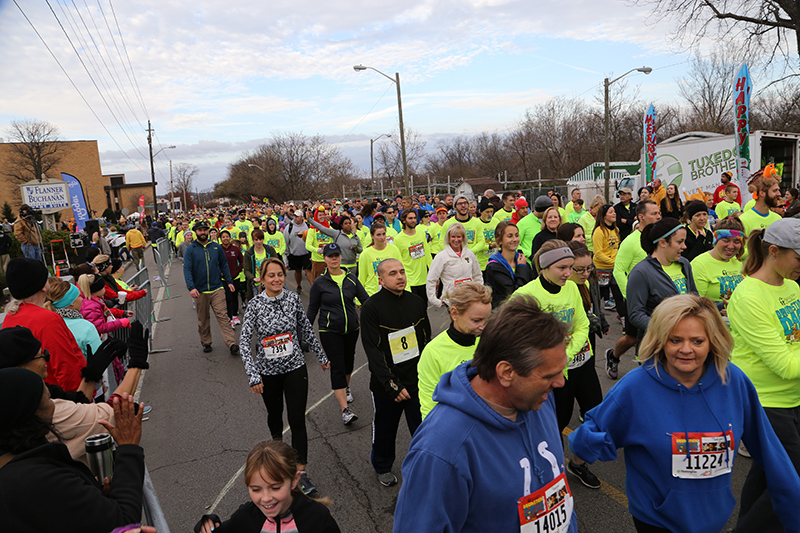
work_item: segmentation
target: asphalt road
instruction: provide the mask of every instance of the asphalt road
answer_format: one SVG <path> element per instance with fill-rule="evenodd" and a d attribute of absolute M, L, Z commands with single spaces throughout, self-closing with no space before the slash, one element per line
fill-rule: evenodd
<path fill-rule="evenodd" d="M 195 313 L 183 279 L 181 262 L 172 262 L 169 291 L 172 298 L 156 304 L 156 317 L 169 319 L 154 326 L 154 349 L 171 348 L 169 352 L 152 354 L 141 386 L 140 399 L 154 408 L 144 426 L 142 443 L 153 482 L 172 532 L 190 531 L 203 514 L 213 511 L 225 519 L 249 499 L 241 472 L 247 453 L 254 444 L 269 437 L 265 408 L 259 396 L 251 394 L 241 358 L 229 356 L 216 323 L 212 317 L 213 352 L 204 355 L 197 332 Z M 346 428 L 342 423 L 337 403 L 331 394 L 329 377 L 312 356 L 307 355 L 309 385 L 307 426 L 309 438 L 309 475 L 323 495 L 333 500 L 330 510 L 343 532 L 391 532 L 399 485 L 387 489 L 379 484 L 370 463 L 372 408 L 368 385 L 369 375 L 364 354 L 359 341 L 351 387 L 355 400 L 351 407 L 360 418 Z M 574 497 L 580 532 L 634 532 L 625 494 L 625 467 L 622 452 L 615 462 L 597 463 L 591 468 L 603 483 L 599 490 L 586 489 L 575 477 L 568 475 Z M 605 374 L 603 354 L 622 332 L 613 312 L 606 313 L 612 328 L 610 336 L 600 340 L 595 364 L 604 393 L 614 384 Z M 411 440 L 403 421 L 398 432 L 395 472 L 399 478 L 401 464 Z M 733 493 L 738 497 L 751 461 L 738 456 L 734 464 Z M 435 334 L 443 331 L 449 323 L 443 310 L 428 310 Z M 635 367 L 631 352 L 621 362 L 620 375 Z M 158 274 L 150 254 L 145 254 L 152 278 Z M 577 408 L 569 428 L 575 429 L 579 424 Z M 290 274 L 287 289 L 294 290 L 294 278 Z M 733 527 L 738 506 L 728 524 Z M 304 302 L 309 288 L 304 280 Z M 163 291 L 156 289 L 155 296 L 160 298 Z"/>

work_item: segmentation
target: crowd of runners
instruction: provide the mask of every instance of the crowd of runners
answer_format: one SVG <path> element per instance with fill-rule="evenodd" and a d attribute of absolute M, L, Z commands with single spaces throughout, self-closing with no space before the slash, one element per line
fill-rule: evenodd
<path fill-rule="evenodd" d="M 726 172 L 714 194 L 681 199 L 676 186 L 655 182 L 637 191 L 621 188 L 616 204 L 571 191 L 568 203 L 555 191 L 530 199 L 519 192 L 485 191 L 478 199 L 455 195 L 294 202 L 216 208 L 152 220 L 110 222 L 105 231 L 128 236 L 113 248 L 97 234 L 87 263 L 72 268 L 73 283 L 52 277 L 33 253 L 9 261 L 6 276 L 11 295 L 0 338 L 0 514 L 11 531 L 55 531 L 63 523 L 82 524 L 82 531 L 125 531 L 139 528 L 144 462 L 140 441 L 142 413 L 132 396 L 147 361 L 147 330 L 119 305 L 143 294 L 120 280 L 126 251 L 140 264 L 144 248 L 165 237 L 179 258 L 197 316 L 200 351 L 213 353 L 211 316 L 217 321 L 228 356 L 241 357 L 252 393 L 262 396 L 270 438 L 252 447 L 243 474 L 251 499 L 229 518 L 203 515 L 194 531 L 269 531 L 334 532 L 340 529 L 312 479 L 314 463 L 306 432 L 309 352 L 327 373 L 343 426 L 367 414 L 353 412 L 350 382 L 359 341 L 368 361 L 373 426 L 371 459 L 377 491 L 401 482 L 393 531 L 504 532 L 575 532 L 577 527 L 571 482 L 597 490 L 602 484 L 589 467 L 595 461 L 614 461 L 623 448 L 629 509 L 638 532 L 715 532 L 723 529 L 739 499 L 736 532 L 800 531 L 800 285 L 800 202 L 796 188 L 783 191 L 769 167 L 755 173 L 748 184 L 754 200 L 742 207 L 740 191 Z M 113 479 L 97 479 L 87 465 L 84 438 L 108 431 L 117 442 Z M 741 494 L 732 494 L 732 465 L 741 454 L 753 460 Z M 620 320 L 624 333 L 595 365 L 597 339 L 610 333 L 609 320 Z M 402 417 L 413 437 L 401 469 L 395 465 L 397 433 Z M 449 328 L 433 337 L 428 312 L 441 307 L 450 317 Z M 56 508 L 50 513 L 32 512 L 25 502 L 44 493 Z M 577 406 L 581 423 L 565 442 L 561 437 Z M 639 366 L 620 377 L 620 359 L 633 356 Z M 110 365 L 120 380 L 112 391 L 102 375 Z M 290 444 L 282 442 L 284 408 L 292 435 Z M 110 335 L 119 328 L 130 328 L 127 345 Z M 600 379 L 619 380 L 604 398 Z"/>

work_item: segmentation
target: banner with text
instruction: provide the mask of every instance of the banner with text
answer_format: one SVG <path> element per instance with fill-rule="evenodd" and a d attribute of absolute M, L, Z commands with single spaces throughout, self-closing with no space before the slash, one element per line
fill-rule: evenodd
<path fill-rule="evenodd" d="M 643 124 L 644 146 L 644 161 L 645 183 L 650 183 L 656 175 L 657 151 L 656 126 L 656 112 L 652 103 L 645 114 Z"/>
<path fill-rule="evenodd" d="M 70 201 L 75 218 L 76 224 L 76 231 L 82 231 L 86 222 L 89 218 L 89 213 L 87 209 L 84 193 L 80 181 L 74 176 L 62 172 L 61 175 L 63 180 L 67 183 L 70 197 Z"/>
<path fill-rule="evenodd" d="M 733 92 L 735 127 L 735 150 L 736 166 L 740 188 L 746 190 L 750 172 L 749 120 L 750 98 L 752 87 L 749 71 L 745 62 L 739 70 L 734 79 Z"/>

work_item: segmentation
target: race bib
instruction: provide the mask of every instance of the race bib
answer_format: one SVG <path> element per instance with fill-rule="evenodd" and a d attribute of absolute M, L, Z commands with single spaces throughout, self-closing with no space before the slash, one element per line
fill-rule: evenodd
<path fill-rule="evenodd" d="M 588 340 L 584 345 L 579 353 L 570 361 L 568 365 L 568 369 L 573 369 L 578 368 L 582 366 L 590 359 L 591 355 L 591 348 Z"/>
<path fill-rule="evenodd" d="M 672 476 L 687 479 L 696 479 L 711 478 L 730 473 L 733 465 L 733 458 L 735 449 L 732 431 L 728 430 L 724 435 L 719 432 L 697 433 L 689 433 L 687 442 L 686 433 L 672 433 Z M 687 457 L 687 447 L 689 453 Z"/>
<path fill-rule="evenodd" d="M 424 247 L 424 243 L 419 243 L 414 245 L 413 245 L 408 248 L 411 259 L 418 259 L 423 258 L 425 254 Z"/>
<path fill-rule="evenodd" d="M 454 286 L 456 287 L 462 283 L 470 281 L 472 281 L 472 278 L 466 278 L 457 280 L 454 282 Z"/>
<path fill-rule="evenodd" d="M 270 358 L 281 357 L 293 354 L 293 340 L 291 332 L 281 334 L 264 338 L 262 343 L 264 349 L 265 357 Z"/>
<path fill-rule="evenodd" d="M 598 269 L 596 272 L 598 277 L 598 282 L 600 286 L 605 286 L 609 285 L 612 271 L 610 270 L 602 270 Z"/>
<path fill-rule="evenodd" d="M 562 533 L 568 531 L 573 509 L 573 499 L 564 473 L 561 473 L 557 478 L 541 489 L 517 501 L 522 533 Z"/>
<path fill-rule="evenodd" d="M 419 356 L 419 352 L 416 332 L 414 326 L 410 326 L 406 328 L 392 333 L 388 334 L 389 345 L 394 364 L 398 364 Z"/>

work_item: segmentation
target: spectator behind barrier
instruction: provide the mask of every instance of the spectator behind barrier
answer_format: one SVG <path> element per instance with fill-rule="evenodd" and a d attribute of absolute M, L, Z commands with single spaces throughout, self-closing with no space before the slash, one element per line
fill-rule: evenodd
<path fill-rule="evenodd" d="M 101 422 L 119 445 L 115 453 L 114 474 L 106 497 L 101 484 L 86 465 L 72 459 L 63 442 L 47 442 L 48 435 L 55 432 L 52 422 L 55 405 L 40 376 L 30 370 L 19 368 L 0 369 L 0 514 L 3 518 L 3 530 L 16 532 L 53 531 L 76 528 L 83 533 L 106 533 L 117 527 L 140 521 L 143 499 L 144 463 L 143 451 L 140 446 L 142 410 L 135 416 L 133 397 L 126 394 L 114 400 L 115 426 L 106 421 Z M 46 512 L 36 506 L 31 502 L 46 502 Z"/>

